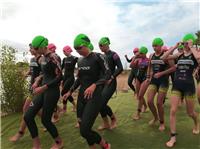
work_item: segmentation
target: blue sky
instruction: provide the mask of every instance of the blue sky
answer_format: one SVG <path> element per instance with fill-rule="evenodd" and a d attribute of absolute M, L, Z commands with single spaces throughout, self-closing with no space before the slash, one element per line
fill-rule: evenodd
<path fill-rule="evenodd" d="M 194 33 L 198 30 L 200 30 L 200 0 L 119 0 L 59 0 L 27 0 L 2 0 L 1 4 L 1 30 L 0 39 L 13 41 L 19 43 L 21 43 L 27 46 L 31 41 L 33 37 L 40 34 L 46 36 L 49 40 L 57 45 L 58 49 L 58 53 L 63 58 L 62 48 L 66 45 L 73 46 L 73 40 L 77 33 L 84 33 L 89 36 L 97 52 L 99 52 L 98 41 L 102 36 L 108 36 L 111 41 L 111 49 L 117 52 L 125 63 L 124 54 L 128 54 L 130 58 L 132 55 L 132 49 L 135 47 L 139 47 L 143 45 L 147 46 L 151 54 L 153 51 L 151 45 L 153 38 L 158 37 L 162 37 L 167 46 L 171 46 L 180 40 L 185 33 Z M 73 54 L 78 55 L 75 51 Z"/>

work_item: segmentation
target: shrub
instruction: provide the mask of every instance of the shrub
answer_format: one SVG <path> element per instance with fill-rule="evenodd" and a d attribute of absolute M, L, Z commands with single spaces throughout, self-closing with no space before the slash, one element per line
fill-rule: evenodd
<path fill-rule="evenodd" d="M 25 78 L 24 77 L 23 73 L 27 67 L 26 65 L 22 65 L 16 64 L 15 54 L 16 50 L 13 48 L 9 46 L 5 45 L 4 44 L 1 48 L 1 91 L 0 95 L 1 99 L 1 112 L 6 113 L 10 113 L 22 111 L 23 102 L 25 97 L 26 97 L 27 91 L 27 82 Z"/>

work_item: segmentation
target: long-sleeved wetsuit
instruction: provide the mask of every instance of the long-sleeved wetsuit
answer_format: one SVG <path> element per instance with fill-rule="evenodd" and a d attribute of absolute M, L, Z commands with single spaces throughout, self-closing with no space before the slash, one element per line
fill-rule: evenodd
<path fill-rule="evenodd" d="M 60 94 L 59 87 L 61 79 L 62 79 L 61 66 L 56 55 L 53 53 L 49 53 L 41 58 L 41 63 L 42 81 L 42 85 L 47 85 L 48 88 L 42 93 L 37 95 L 33 97 L 33 100 L 29 108 L 25 114 L 24 119 L 26 123 L 31 134 L 32 138 L 34 138 L 38 136 L 38 130 L 34 119 L 39 110 L 42 109 L 42 113 L 41 120 L 43 124 L 47 129 L 47 130 L 51 135 L 54 138 L 58 137 L 58 133 L 56 128 L 54 124 L 51 122 L 51 118 L 58 101 Z"/>
<path fill-rule="evenodd" d="M 71 90 L 72 93 L 78 86 L 80 86 L 79 91 L 77 105 L 77 117 L 81 120 L 80 125 L 80 130 L 81 136 L 85 138 L 87 141 L 89 145 L 98 144 L 99 144 L 101 140 L 101 136 L 96 132 L 92 130 L 92 127 L 99 112 L 103 104 L 102 96 L 101 92 L 102 94 L 103 87 L 105 83 L 110 77 L 110 72 L 104 58 L 103 59 L 103 55 L 96 53 L 91 52 L 87 57 L 81 58 L 78 62 L 78 75 L 76 80 L 74 84 L 70 90 Z M 92 98 L 88 99 L 84 98 L 84 91 L 94 83 L 96 84 L 96 88 L 94 92 L 93 93 Z"/>

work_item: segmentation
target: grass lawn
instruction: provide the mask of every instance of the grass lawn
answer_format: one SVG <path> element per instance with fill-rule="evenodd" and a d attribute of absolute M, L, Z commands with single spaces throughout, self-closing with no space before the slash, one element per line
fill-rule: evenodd
<path fill-rule="evenodd" d="M 112 144 L 112 149 L 165 149 L 165 143 L 169 138 L 169 97 L 165 104 L 165 113 L 166 129 L 163 133 L 158 131 L 158 124 L 154 126 L 149 126 L 148 122 L 152 117 L 151 112 L 143 113 L 142 115 L 142 119 L 138 121 L 133 121 L 131 118 L 132 114 L 136 112 L 136 100 L 134 99 L 131 90 L 127 93 L 118 93 L 117 97 L 112 98 L 109 103 L 113 109 L 117 116 L 118 120 L 118 127 L 113 130 L 108 130 L 99 133 L 106 138 L 106 140 Z M 64 141 L 64 149 L 88 149 L 87 145 L 85 141 L 79 134 L 79 130 L 74 127 L 76 120 L 76 114 L 73 112 L 71 112 L 71 105 L 72 104 L 68 103 L 68 113 L 63 115 L 60 120 L 56 125 L 60 134 Z M 19 123 L 21 118 L 21 114 L 17 113 L 1 118 L 1 149 L 29 149 L 32 147 L 32 143 L 31 138 L 28 131 L 26 132 L 24 137 L 20 140 L 18 142 L 14 143 L 8 141 L 9 137 L 16 133 L 18 131 Z M 180 107 L 177 116 L 177 143 L 174 149 L 200 149 L 200 135 L 193 135 L 192 132 L 193 123 L 191 119 L 187 116 L 186 111 L 185 105 Z M 49 133 L 42 131 L 42 125 L 38 117 L 37 119 L 37 123 L 39 130 L 39 134 L 41 139 L 42 149 L 49 149 L 53 143 L 53 139 L 50 137 Z M 96 129 L 100 125 L 101 121 L 100 117 L 98 117 L 93 128 Z M 200 113 L 200 107 L 196 102 L 196 110 Z"/>

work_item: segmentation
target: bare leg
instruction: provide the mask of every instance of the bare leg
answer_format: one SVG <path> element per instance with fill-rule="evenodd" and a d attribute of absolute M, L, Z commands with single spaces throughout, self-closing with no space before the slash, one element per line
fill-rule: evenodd
<path fill-rule="evenodd" d="M 166 98 L 166 93 L 164 92 L 159 92 L 157 98 L 157 106 L 158 112 L 160 123 L 159 129 L 160 131 L 164 131 L 165 130 L 164 119 L 164 110 L 163 103 L 165 96 Z"/>
<path fill-rule="evenodd" d="M 167 143 L 166 141 L 166 146 L 169 147 L 173 147 L 176 141 L 176 113 L 178 108 L 179 102 L 180 99 L 181 101 L 180 97 L 179 97 L 172 95 L 171 99 L 170 100 L 170 107 L 171 105 L 170 110 L 170 125 L 171 137 L 169 141 Z"/>
<path fill-rule="evenodd" d="M 154 123 L 158 120 L 158 116 L 156 108 L 154 104 L 154 98 L 157 91 L 153 89 L 149 89 L 147 93 L 148 98 L 147 96 L 148 100 L 147 98 L 148 101 L 148 104 L 149 108 L 153 115 L 154 116 L 152 120 L 150 122 L 149 120 L 149 125 L 151 125 L 156 124 Z"/>
<path fill-rule="evenodd" d="M 194 123 L 193 134 L 199 134 L 200 133 L 199 122 L 198 117 L 198 113 L 194 111 L 194 99 L 186 99 L 186 106 L 188 115 L 193 119 Z"/>

